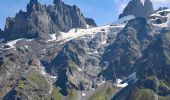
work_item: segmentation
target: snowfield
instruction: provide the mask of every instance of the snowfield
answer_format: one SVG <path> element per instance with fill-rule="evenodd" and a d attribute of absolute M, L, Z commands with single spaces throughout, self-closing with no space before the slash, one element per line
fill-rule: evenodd
<path fill-rule="evenodd" d="M 17 40 L 13 40 L 6 43 L 5 45 L 10 46 L 10 48 L 15 48 L 15 44 L 19 41 L 23 39 L 15 39 Z"/>
<path fill-rule="evenodd" d="M 65 32 L 61 32 L 61 36 L 58 41 L 64 40 L 66 42 L 76 38 L 81 37 L 88 35 L 94 35 L 99 32 L 104 32 L 109 33 L 109 31 L 111 28 L 118 27 L 125 27 L 123 26 L 112 26 L 108 25 L 106 26 L 93 28 L 85 29 L 73 29 L 66 33 Z"/>
<path fill-rule="evenodd" d="M 71 31 L 65 32 L 59 32 L 62 34 L 58 37 L 57 38 L 55 33 L 51 34 L 50 35 L 51 39 L 50 39 L 45 42 L 58 41 L 64 41 L 61 43 L 67 42 L 74 39 L 81 37 L 84 37 L 88 35 L 92 35 L 92 37 L 96 34 L 100 32 L 103 33 L 101 32 L 110 33 L 108 32 L 112 29 L 120 28 L 124 28 L 128 21 L 135 18 L 133 15 L 128 15 L 130 16 L 126 16 L 111 24 L 112 25 L 108 25 L 97 27 L 93 27 L 87 26 L 87 29 L 78 29 L 80 28 L 74 29 L 76 28 L 69 30 Z M 105 41 L 104 40 L 102 44 L 104 44 L 107 42 Z"/>

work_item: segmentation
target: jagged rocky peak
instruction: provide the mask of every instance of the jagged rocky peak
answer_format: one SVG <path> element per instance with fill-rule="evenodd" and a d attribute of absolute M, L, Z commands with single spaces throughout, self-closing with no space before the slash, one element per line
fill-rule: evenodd
<path fill-rule="evenodd" d="M 53 2 L 54 4 L 58 4 L 61 3 L 61 0 L 54 0 Z"/>
<path fill-rule="evenodd" d="M 91 18 L 87 18 L 85 19 L 87 24 L 93 27 L 97 27 L 97 25 L 95 21 Z"/>
<path fill-rule="evenodd" d="M 38 0 L 30 0 L 30 3 L 34 4 L 38 3 Z"/>
<path fill-rule="evenodd" d="M 152 0 L 145 0 L 144 5 L 144 11 L 143 9 L 144 13 L 145 16 L 151 15 L 154 11 L 153 5 L 151 1 Z"/>
<path fill-rule="evenodd" d="M 64 3 L 63 1 L 59 0 L 54 0 L 54 6 L 51 5 L 47 7 L 47 11 L 49 15 L 53 21 L 59 28 L 62 31 L 66 32 L 73 28 L 87 28 L 87 24 L 85 20 L 85 18 L 78 7 L 74 5 L 75 6 L 71 6 Z"/>
<path fill-rule="evenodd" d="M 35 11 L 39 11 L 43 9 L 45 9 L 44 6 L 41 5 L 38 1 L 39 0 L 30 0 L 30 1 L 27 6 L 27 11 L 30 12 Z"/>
<path fill-rule="evenodd" d="M 122 14 L 120 14 L 119 18 L 121 18 L 128 15 L 134 15 L 136 17 L 143 17 L 151 15 L 154 11 L 153 5 L 151 1 L 149 0 L 145 0 L 144 4 L 140 1 L 142 0 L 131 0 L 125 8 Z"/>
<path fill-rule="evenodd" d="M 1 28 L 0 29 L 0 34 L 3 32 Z"/>
<path fill-rule="evenodd" d="M 39 37 L 44 39 L 45 38 L 49 39 L 49 34 L 54 33 L 58 34 L 56 35 L 59 36 L 60 34 L 59 30 L 60 31 L 66 32 L 73 28 L 87 28 L 88 24 L 88 22 L 86 22 L 86 18 L 83 15 L 78 7 L 74 5 L 75 6 L 71 6 L 64 3 L 63 1 L 59 0 L 55 0 L 53 1 L 54 5 L 48 5 L 48 6 L 40 4 L 38 1 L 39 0 L 30 0 L 30 1 L 27 5 L 27 12 L 19 11 L 14 18 L 7 18 L 5 27 L 4 32 L 10 34 L 10 37 L 6 36 L 6 37 L 10 39 L 23 38 L 32 38 Z M 92 25 L 96 23 L 90 23 L 90 26 L 95 26 L 97 25 Z"/>

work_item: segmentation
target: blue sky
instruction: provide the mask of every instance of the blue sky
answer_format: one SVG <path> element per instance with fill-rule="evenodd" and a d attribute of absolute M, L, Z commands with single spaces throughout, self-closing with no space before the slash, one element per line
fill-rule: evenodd
<path fill-rule="evenodd" d="M 66 3 L 72 5 L 78 5 L 85 17 L 92 17 L 96 21 L 98 25 L 103 25 L 111 23 L 117 20 L 118 16 L 122 11 L 125 6 L 126 6 L 129 1 L 130 0 L 62 0 Z M 6 17 L 14 17 L 17 12 L 21 9 L 25 11 L 26 6 L 29 1 L 30 0 L 1 0 L 0 3 L 0 28 L 2 28 L 3 30 L 4 26 Z M 159 7 L 160 6 L 170 6 L 170 0 L 152 0 L 152 1 L 154 4 L 155 9 Z M 43 4 L 52 4 L 52 1 L 54 0 L 38 0 Z"/>

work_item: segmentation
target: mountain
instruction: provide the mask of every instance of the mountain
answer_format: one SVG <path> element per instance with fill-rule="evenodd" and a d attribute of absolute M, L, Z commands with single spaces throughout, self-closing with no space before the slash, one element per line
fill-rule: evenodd
<path fill-rule="evenodd" d="M 64 3 L 63 1 L 59 0 L 54 0 L 54 4 L 53 5 L 45 6 L 47 5 L 42 5 L 36 0 L 30 0 L 30 1 L 27 6 L 27 12 L 19 11 L 14 18 L 10 18 L 10 17 L 6 19 L 5 30 L 4 28 L 5 33 L 6 33 L 10 34 L 10 38 L 9 36 L 4 37 L 9 39 L 24 38 L 33 38 L 37 37 L 47 39 L 49 38 L 49 34 L 54 33 L 58 36 L 60 35 L 59 32 L 60 31 L 66 32 L 73 28 L 87 28 L 88 24 L 89 24 L 92 26 L 96 26 L 96 24 L 92 18 L 90 21 L 88 19 L 86 23 L 86 19 L 82 14 L 77 6 L 71 6 Z M 94 23 L 89 23 L 89 22 L 93 22 Z"/>
<path fill-rule="evenodd" d="M 124 16 L 130 15 L 134 15 L 136 17 L 143 17 L 151 15 L 154 11 L 152 2 L 149 0 L 145 0 L 143 5 L 142 1 L 141 3 L 141 0 L 131 0 L 125 8 L 122 14 L 119 15 L 119 18 L 126 17 Z"/>
<path fill-rule="evenodd" d="M 169 25 L 170 21 L 170 9 L 165 8 L 157 10 L 152 14 L 145 17 L 130 15 L 123 17 L 114 22 L 114 23 L 103 26 L 97 27 L 94 20 L 90 18 L 84 18 L 77 6 L 70 6 L 59 0 L 54 0 L 54 5 L 42 5 L 36 0 L 30 0 L 27 6 L 27 12 L 20 11 L 15 18 L 7 18 L 6 29 L 0 33 L 0 99 L 5 100 L 170 100 L 170 72 L 169 74 L 170 67 L 170 29 Z M 149 1 L 145 1 L 145 5 L 149 4 Z M 148 10 L 150 7 L 146 6 Z"/>

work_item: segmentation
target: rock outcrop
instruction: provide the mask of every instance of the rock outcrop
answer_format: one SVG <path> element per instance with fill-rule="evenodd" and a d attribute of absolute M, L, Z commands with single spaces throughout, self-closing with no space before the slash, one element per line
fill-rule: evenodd
<path fill-rule="evenodd" d="M 97 27 L 97 25 L 93 19 L 91 18 L 87 18 L 85 19 L 87 24 L 92 27 Z"/>
<path fill-rule="evenodd" d="M 10 35 L 10 37 L 5 37 L 10 39 L 23 37 L 30 38 L 36 38 L 38 37 L 47 39 L 49 38 L 48 34 L 54 33 L 58 33 L 56 34 L 59 35 L 59 31 L 63 31 L 66 32 L 73 28 L 87 28 L 88 25 L 87 24 L 86 19 L 82 14 L 77 6 L 71 6 L 66 4 L 60 0 L 54 0 L 54 5 L 48 5 L 50 6 L 42 5 L 37 1 L 39 0 L 30 0 L 30 1 L 27 6 L 27 12 L 19 11 L 14 18 L 7 18 L 6 21 L 5 30 L 4 28 L 5 33 L 11 34 Z M 93 25 L 95 23 L 93 23 L 92 26 L 94 26 L 97 24 Z"/>
<path fill-rule="evenodd" d="M 120 14 L 119 18 L 121 18 L 128 15 L 134 15 L 136 17 L 143 17 L 148 16 L 154 12 L 153 6 L 151 1 L 149 0 L 145 0 L 144 4 L 142 4 L 141 0 L 131 0 L 128 4 L 124 10 L 122 14 Z"/>
<path fill-rule="evenodd" d="M 131 69 L 133 69 L 133 65 L 134 65 L 136 60 L 142 55 L 141 53 L 143 48 L 147 46 L 152 39 L 153 38 L 149 38 L 149 32 L 151 32 L 151 29 L 148 23 L 147 24 L 147 19 L 143 18 L 135 18 L 137 19 L 130 20 L 122 31 L 118 34 L 114 43 L 109 46 L 108 47 L 105 52 L 102 58 L 102 67 L 106 67 L 107 69 L 103 72 L 103 76 L 107 78 L 105 79 L 111 79 L 113 80 L 117 78 L 115 77 L 123 77 L 129 75 L 130 72 L 131 74 Z M 114 73 L 116 74 L 113 74 Z"/>

